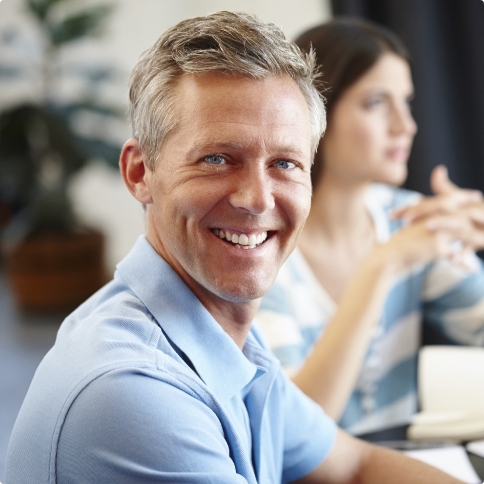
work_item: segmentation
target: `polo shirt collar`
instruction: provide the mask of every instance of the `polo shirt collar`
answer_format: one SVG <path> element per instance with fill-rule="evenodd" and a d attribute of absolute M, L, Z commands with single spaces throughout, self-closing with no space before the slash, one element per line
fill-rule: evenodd
<path fill-rule="evenodd" d="M 201 378 L 219 400 L 226 400 L 237 394 L 253 380 L 267 371 L 263 364 L 265 359 L 260 357 L 260 352 L 256 352 L 259 357 L 253 358 L 253 348 L 245 355 L 211 315 L 166 261 L 157 253 L 144 236 L 140 236 L 131 251 L 117 266 L 118 272 L 130 288 L 149 310 L 158 324 L 174 344 L 187 355 Z M 248 358 L 256 360 L 251 362 Z"/>

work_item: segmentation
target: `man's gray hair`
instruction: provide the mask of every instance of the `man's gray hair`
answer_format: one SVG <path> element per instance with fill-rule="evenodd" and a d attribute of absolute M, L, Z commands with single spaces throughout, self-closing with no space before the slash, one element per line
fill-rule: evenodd
<path fill-rule="evenodd" d="M 273 24 L 260 22 L 254 15 L 222 11 L 211 15 L 184 20 L 165 32 L 152 47 L 144 53 L 133 69 L 130 82 L 130 114 L 134 138 L 138 140 L 149 167 L 153 170 L 160 153 L 164 138 L 177 124 L 174 94 L 174 88 L 179 78 L 186 73 L 214 72 L 241 76 L 260 80 L 273 75 L 289 75 L 298 85 L 307 102 L 310 114 L 312 153 L 316 151 L 319 141 L 326 127 L 326 118 L 323 100 L 315 85 L 318 76 L 314 52 L 303 54 L 295 44 L 288 41 L 281 30 Z"/>

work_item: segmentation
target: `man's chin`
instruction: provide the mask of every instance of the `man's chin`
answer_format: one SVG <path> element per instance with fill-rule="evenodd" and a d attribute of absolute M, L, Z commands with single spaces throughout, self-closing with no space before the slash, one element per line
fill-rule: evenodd
<path fill-rule="evenodd" d="M 245 283 L 241 282 L 234 284 L 211 284 L 209 290 L 215 294 L 220 298 L 230 302 L 237 303 L 249 302 L 260 299 L 263 296 L 268 292 L 274 280 L 270 280 L 263 278 L 266 280 L 255 282 L 252 280 Z"/>
<path fill-rule="evenodd" d="M 268 292 L 269 288 L 265 289 L 255 288 L 236 288 L 232 289 L 226 288 L 222 288 L 224 289 L 214 290 L 214 293 L 220 298 L 233 303 L 241 303 L 259 300 L 262 296 Z"/>

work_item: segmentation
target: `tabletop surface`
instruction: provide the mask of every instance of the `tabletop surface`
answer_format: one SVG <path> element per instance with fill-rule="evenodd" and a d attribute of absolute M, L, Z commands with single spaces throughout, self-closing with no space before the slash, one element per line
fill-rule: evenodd
<path fill-rule="evenodd" d="M 406 437 L 408 425 L 401 426 L 370 433 L 358 435 L 357 437 L 369 442 L 393 448 L 397 448 L 399 450 L 411 450 L 409 448 L 412 444 Z M 484 481 L 484 458 L 478 456 L 469 452 L 467 452 L 469 458 L 473 466 L 480 478 Z M 435 445 L 435 443 L 422 443 L 421 446 L 424 447 L 427 445 Z"/>

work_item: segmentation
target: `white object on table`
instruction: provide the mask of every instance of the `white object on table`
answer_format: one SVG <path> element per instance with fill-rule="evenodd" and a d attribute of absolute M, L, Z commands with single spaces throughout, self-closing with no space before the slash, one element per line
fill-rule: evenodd
<path fill-rule="evenodd" d="M 404 452 L 406 455 L 424 462 L 437 468 L 469 484 L 481 484 L 481 480 L 474 469 L 463 446 L 447 446 L 447 447 L 413 450 Z"/>
<path fill-rule="evenodd" d="M 428 346 L 420 349 L 418 374 L 419 382 L 419 396 L 422 410 L 426 412 L 451 411 L 482 412 L 482 403 L 484 399 L 484 348 L 476 347 L 442 346 Z"/>
<path fill-rule="evenodd" d="M 484 440 L 478 440 L 480 441 L 469 442 L 466 446 L 467 450 L 472 453 L 480 457 L 484 458 Z"/>
<path fill-rule="evenodd" d="M 484 437 L 484 410 L 482 406 L 484 399 L 484 347 L 429 346 L 421 349 L 419 355 L 418 381 L 420 403 L 422 411 L 414 417 L 407 433 L 410 440 L 451 440 L 459 442 L 481 439 Z"/>

